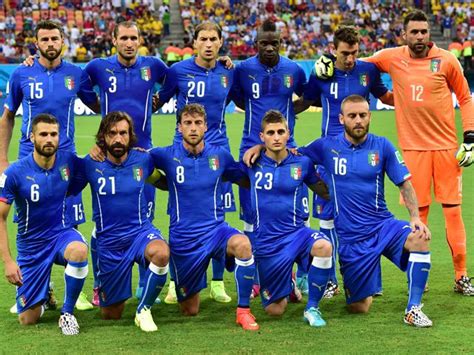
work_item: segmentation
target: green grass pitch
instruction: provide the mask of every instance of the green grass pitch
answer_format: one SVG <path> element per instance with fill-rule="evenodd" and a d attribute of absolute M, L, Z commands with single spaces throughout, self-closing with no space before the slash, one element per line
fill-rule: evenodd
<path fill-rule="evenodd" d="M 384 352 L 388 353 L 471 352 L 472 326 L 474 322 L 474 298 L 463 297 L 453 292 L 453 270 L 450 253 L 445 238 L 443 217 L 439 205 L 433 204 L 429 222 L 433 234 L 432 249 L 432 268 L 429 281 L 430 291 L 424 296 L 425 310 L 435 324 L 432 329 L 414 329 L 403 324 L 402 318 L 407 296 L 406 276 L 387 260 L 382 261 L 384 296 L 376 299 L 368 315 L 351 315 L 347 313 L 343 295 L 322 302 L 321 308 L 328 325 L 322 329 L 312 329 L 302 321 L 304 304 L 290 304 L 285 315 L 277 320 L 264 314 L 259 299 L 252 301 L 252 308 L 262 329 L 255 333 L 244 332 L 235 325 L 235 304 L 218 304 L 209 299 L 209 289 L 203 290 L 200 315 L 192 318 L 181 316 L 177 306 L 164 304 L 154 307 L 153 312 L 159 331 L 152 334 L 144 334 L 132 323 L 137 302 L 134 298 L 128 301 L 122 320 L 113 322 L 100 320 L 98 310 L 76 313 L 82 332 L 78 337 L 63 337 L 57 327 L 58 311 L 47 311 L 37 326 L 21 327 L 9 310 L 14 301 L 15 290 L 4 278 L 0 284 L 0 353 L 110 353 L 309 353 L 322 352 L 339 353 Z M 464 170 L 464 193 L 463 214 L 468 236 L 468 267 L 474 274 L 474 232 L 474 166 Z M 76 139 L 78 154 L 86 154 L 91 146 L 99 121 L 98 117 L 76 117 Z M 320 135 L 321 113 L 306 113 L 300 115 L 296 128 L 296 137 L 299 144 L 306 144 Z M 175 120 L 173 116 L 153 116 L 154 143 L 161 146 L 171 144 Z M 371 127 L 373 133 L 387 136 L 396 143 L 394 112 L 374 112 Z M 226 117 L 232 151 L 237 158 L 243 122 L 243 114 L 233 114 Z M 398 204 L 398 189 L 387 181 L 386 196 L 390 208 L 398 218 L 407 218 L 407 211 Z M 158 192 L 155 224 L 167 236 L 166 193 Z M 90 196 L 87 188 L 84 198 L 88 222 L 79 228 L 88 240 L 92 229 Z M 54 266 L 52 278 L 56 286 L 58 298 L 61 302 L 64 288 L 62 267 Z M 236 295 L 232 274 L 225 273 L 226 288 L 235 301 Z M 19 128 L 15 127 L 10 159 L 15 160 Z M 228 222 L 239 229 L 242 225 L 236 213 L 227 215 Z M 10 243 L 14 253 L 15 225 L 9 221 Z M 90 271 L 84 290 L 91 296 L 92 290 L 92 272 Z M 312 221 L 312 226 L 318 226 L 317 221 Z"/>

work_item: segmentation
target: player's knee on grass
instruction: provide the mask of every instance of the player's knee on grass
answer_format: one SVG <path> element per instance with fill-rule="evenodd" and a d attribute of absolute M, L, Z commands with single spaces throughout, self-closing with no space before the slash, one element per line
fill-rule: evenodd
<path fill-rule="evenodd" d="M 412 252 L 428 252 L 430 249 L 430 241 L 425 239 L 422 235 L 421 237 L 419 231 L 414 231 L 416 232 L 411 232 L 408 236 L 404 246 L 407 251 Z"/>
<path fill-rule="evenodd" d="M 87 260 L 88 256 L 88 248 L 86 244 L 81 242 L 75 241 L 70 243 L 69 243 L 66 248 L 64 254 L 65 259 L 69 261 L 77 262 L 81 262 Z"/>
<path fill-rule="evenodd" d="M 19 314 L 18 319 L 20 324 L 23 325 L 33 325 L 37 323 L 42 314 L 42 304 L 38 304 L 30 308 Z"/>
<path fill-rule="evenodd" d="M 101 307 L 101 311 L 102 317 L 105 320 L 120 320 L 125 306 L 125 302 L 122 302 L 117 304 L 105 307 Z"/>
<path fill-rule="evenodd" d="M 170 251 L 168 245 L 162 240 L 156 240 L 149 243 L 146 248 L 145 252 L 145 256 L 147 260 L 160 267 L 164 267 L 169 263 Z"/>
<path fill-rule="evenodd" d="M 180 308 L 183 315 L 188 316 L 195 316 L 199 313 L 199 309 L 200 301 L 199 294 L 194 294 L 196 295 L 193 295 L 189 298 L 179 303 L 180 307 Z"/>
<path fill-rule="evenodd" d="M 239 259 L 247 259 L 251 258 L 252 254 L 252 249 L 250 241 L 246 235 L 238 234 L 231 237 L 228 242 L 227 249 L 227 253 L 236 257 Z"/>
<path fill-rule="evenodd" d="M 332 255 L 332 245 L 329 241 L 324 239 L 321 239 L 316 241 L 313 245 L 311 249 L 311 254 L 312 256 L 323 257 L 331 257 Z"/>
<path fill-rule="evenodd" d="M 360 301 L 358 301 L 348 305 L 348 307 L 351 313 L 368 313 L 369 310 L 372 303 L 373 298 L 372 297 L 368 297 Z"/>
<path fill-rule="evenodd" d="M 287 306 L 287 302 L 286 297 L 275 302 L 270 304 L 266 307 L 265 306 L 265 311 L 268 315 L 273 316 L 281 316 L 285 311 Z"/>

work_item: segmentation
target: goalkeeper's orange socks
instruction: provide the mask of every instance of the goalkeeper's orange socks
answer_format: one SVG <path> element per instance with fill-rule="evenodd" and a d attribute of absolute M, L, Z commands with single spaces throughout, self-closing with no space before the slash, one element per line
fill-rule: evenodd
<path fill-rule="evenodd" d="M 446 230 L 446 235 L 447 241 L 451 250 L 455 273 L 456 280 L 460 279 L 463 276 L 467 276 L 466 258 L 466 232 L 462 217 L 461 205 L 451 206 L 448 207 L 443 204 L 443 213 L 445 218 Z"/>

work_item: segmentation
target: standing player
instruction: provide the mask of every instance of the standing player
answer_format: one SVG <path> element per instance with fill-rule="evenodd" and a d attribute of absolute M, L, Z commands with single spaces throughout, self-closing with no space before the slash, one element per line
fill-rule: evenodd
<path fill-rule="evenodd" d="M 65 265 L 65 298 L 58 324 L 64 335 L 75 335 L 79 333 L 79 326 L 73 314 L 74 306 L 82 289 L 88 271 L 87 246 L 82 236 L 72 225 L 64 209 L 64 205 L 72 177 L 76 172 L 77 159 L 74 154 L 65 150 L 58 151 L 60 130 L 59 123 L 51 114 L 41 114 L 32 119 L 30 137 L 34 148 L 32 153 L 12 164 L 2 175 L 0 179 L 0 253 L 5 266 L 5 275 L 8 281 L 17 286 L 16 300 L 20 323 L 24 325 L 36 324 L 43 313 L 43 304 L 48 298 L 50 276 L 53 263 Z M 7 220 L 10 207 L 14 201 L 18 218 L 17 247 L 18 251 L 17 264 L 12 258 L 8 247 Z"/>
<path fill-rule="evenodd" d="M 240 63 L 236 67 L 234 79 L 234 86 L 232 92 L 232 98 L 239 107 L 245 110 L 245 120 L 239 158 L 242 159 L 246 150 L 257 144 L 261 143 L 259 134 L 262 120 L 266 112 L 272 108 L 283 113 L 288 123 L 290 132 L 289 147 L 295 147 L 293 135 L 295 123 L 295 111 L 292 99 L 294 94 L 302 96 L 306 82 L 306 77 L 304 71 L 297 63 L 279 55 L 281 42 L 280 33 L 272 20 L 266 20 L 257 31 L 256 44 L 258 54 Z M 240 216 L 244 223 L 244 232 L 252 237 L 254 216 L 251 209 L 250 194 L 248 189 L 239 188 L 239 196 L 241 209 Z M 303 194 L 302 199 L 304 218 L 309 218 L 308 196 Z M 258 293 L 258 287 L 254 289 L 254 294 Z"/>
<path fill-rule="evenodd" d="M 454 291 L 467 296 L 474 296 L 474 290 L 467 272 L 466 257 L 466 234 L 461 211 L 462 194 L 461 185 L 462 171 L 461 167 L 470 165 L 471 159 L 456 161 L 457 139 L 451 89 L 455 93 L 459 103 L 463 123 L 464 141 L 460 148 L 460 158 L 464 157 L 466 152 L 471 156 L 474 143 L 474 112 L 470 89 L 457 59 L 450 53 L 429 42 L 430 33 L 428 19 L 422 11 L 416 10 L 405 16 L 403 36 L 406 42 L 405 46 L 382 50 L 368 60 L 376 65 L 381 71 L 389 73 L 392 77 L 395 103 L 395 113 L 400 145 L 408 167 L 413 175 L 413 184 L 419 200 L 421 220 L 426 224 L 431 202 L 431 181 L 433 181 L 435 198 L 441 203 L 446 225 L 446 236 L 452 255 L 455 272 L 455 280 Z"/>
<path fill-rule="evenodd" d="M 33 145 L 30 139 L 33 117 L 41 113 L 48 113 L 56 117 L 59 122 L 59 149 L 75 153 L 74 136 L 74 104 L 77 96 L 94 111 L 99 111 L 97 96 L 93 91 L 87 74 L 80 68 L 61 59 L 61 52 L 64 42 L 64 36 L 62 25 L 52 21 L 40 21 L 36 27 L 35 32 L 39 57 L 31 66 L 20 66 L 13 72 L 8 85 L 9 93 L 5 103 L 4 110 L 0 124 L 0 170 L 3 171 L 8 165 L 8 151 L 15 120 L 15 114 L 22 103 L 23 113 L 19 151 L 19 158 L 23 158 L 33 151 Z M 86 222 L 85 221 L 81 195 L 67 199 L 66 207 L 73 226 Z M 93 308 L 83 293 L 77 306 L 81 309 L 88 309 Z"/>
<path fill-rule="evenodd" d="M 147 217 L 147 202 L 144 196 L 145 180 L 153 173 L 153 161 L 148 153 L 131 149 L 137 141 L 130 116 L 123 112 L 110 112 L 102 119 L 96 138 L 97 145 L 102 148 L 106 159 L 102 162 L 95 161 L 89 156 L 84 159 L 81 174 L 73 181 L 75 192 L 82 190 L 88 182 L 91 188 L 93 207 L 93 219 L 96 225 L 96 238 L 98 277 L 101 313 L 104 319 L 120 319 L 127 299 L 131 296 L 131 277 L 133 264 L 136 262 L 146 269 L 145 280 L 145 287 L 138 305 L 135 317 L 135 323 L 142 331 L 149 332 L 158 330 L 151 315 L 151 307 L 158 296 L 166 281 L 168 269 L 169 249 L 158 230 L 154 227 Z"/>
<path fill-rule="evenodd" d="M 408 304 L 405 312 L 404 323 L 418 327 L 430 327 L 433 323 L 421 310 L 421 300 L 431 264 L 429 248 L 430 232 L 420 219 L 415 192 L 409 180 L 411 176 L 406 167 L 400 154 L 388 140 L 368 133 L 371 116 L 367 100 L 359 95 L 350 95 L 343 100 L 341 107 L 340 121 L 344 126 L 344 132 L 337 136 L 319 139 L 298 151 L 311 158 L 314 164 L 323 165 L 331 177 L 330 182 L 331 194 L 335 202 L 335 225 L 339 240 L 339 256 L 347 302 L 351 311 L 358 313 L 367 313 L 372 302 L 372 296 L 377 290 L 380 274 L 380 258 L 383 254 L 403 271 L 407 271 L 409 290 Z M 384 198 L 384 178 L 385 174 L 399 187 L 410 216 L 410 222 L 396 220 L 387 208 Z"/>
<path fill-rule="evenodd" d="M 124 111 L 132 118 L 137 138 L 136 146 L 141 148 L 148 149 L 152 148 L 152 138 L 151 134 L 152 124 L 152 100 L 156 84 L 162 84 L 168 69 L 161 60 L 155 57 L 138 55 L 138 49 L 141 38 L 137 25 L 133 22 L 119 22 L 114 28 L 113 37 L 113 43 L 117 50 L 117 54 L 108 58 L 100 58 L 92 60 L 85 68 L 91 79 L 93 85 L 99 88 L 101 100 L 101 111 L 103 118 L 111 111 Z M 155 190 L 153 186 L 146 184 L 145 189 L 145 196 L 147 203 L 147 216 L 152 221 L 154 217 L 155 203 Z M 144 274 L 146 270 L 139 267 L 140 274 L 139 285 L 136 291 L 136 297 L 140 300 L 144 285 Z M 102 150 L 96 146 L 91 152 L 91 157 L 99 161 L 105 159 Z M 93 260 L 95 259 L 95 237 L 91 241 Z M 97 291 L 94 298 L 98 300 Z"/>
<path fill-rule="evenodd" d="M 322 130 L 321 137 L 339 135 L 344 129 L 339 120 L 340 107 L 343 99 L 352 94 L 357 94 L 369 99 L 369 93 L 386 104 L 393 105 L 393 95 L 382 83 L 379 71 L 375 65 L 357 59 L 359 51 L 359 34 L 353 26 L 340 26 L 334 34 L 334 41 L 336 60 L 334 64 L 335 68 L 334 76 L 329 80 L 318 79 L 314 72 L 310 77 L 304 96 L 305 105 L 308 106 L 316 101 L 321 102 L 323 110 L 322 117 Z M 320 219 L 320 230 L 328 236 L 335 247 L 333 251 L 333 267 L 331 277 L 324 297 L 330 298 L 339 293 L 335 267 L 337 247 L 337 237 L 334 230 L 334 206 L 332 201 L 326 201 L 315 193 L 313 203 L 313 217 Z M 329 177 L 321 165 L 317 170 L 327 184 Z"/>
<path fill-rule="evenodd" d="M 221 197 L 223 180 L 241 182 L 245 177 L 226 148 L 204 142 L 204 137 L 207 127 L 206 113 L 202 105 L 196 104 L 188 104 L 180 112 L 178 118 L 178 128 L 183 142 L 176 142 L 171 146 L 163 148 L 156 148 L 151 151 L 155 166 L 166 173 L 170 195 L 169 201 L 171 258 L 174 271 L 177 295 L 181 310 L 186 315 L 196 315 L 199 310 L 199 291 L 206 287 L 206 272 L 211 258 L 224 258 L 230 272 L 235 267 L 235 278 L 237 289 L 238 304 L 236 322 L 246 330 L 258 331 L 259 327 L 250 311 L 249 305 L 251 292 L 255 271 L 255 264 L 249 239 L 224 221 L 224 207 Z"/>
<path fill-rule="evenodd" d="M 234 71 L 227 69 L 225 65 L 218 60 L 218 53 L 223 43 L 221 30 L 218 25 L 210 22 L 203 22 L 196 27 L 194 34 L 193 45 L 197 54 L 193 57 L 175 64 L 170 68 L 164 84 L 159 93 L 160 106 L 176 95 L 177 99 L 177 110 L 178 114 L 188 103 L 197 103 L 203 106 L 207 115 L 208 128 L 205 137 L 206 142 L 224 147 L 230 153 L 230 148 L 224 119 L 225 111 L 228 101 L 228 95 L 232 85 Z M 231 298 L 226 294 L 223 281 L 224 269 L 224 260 L 212 259 L 213 278 L 211 282 L 211 298 L 224 303 L 230 302 Z M 235 211 L 235 205 L 231 183 L 224 183 L 223 197 L 225 211 Z M 173 143 L 180 143 L 183 139 L 177 127 Z M 167 302 L 172 303 L 172 294 L 168 293 Z"/>
<path fill-rule="evenodd" d="M 311 326 L 318 327 L 327 325 L 319 310 L 319 303 L 322 298 L 329 279 L 332 262 L 332 245 L 325 235 L 306 227 L 300 203 L 304 191 L 301 186 L 306 183 L 313 191 L 317 191 L 319 179 L 310 158 L 290 154 L 285 143 L 291 138 L 285 117 L 278 111 L 270 110 L 263 117 L 260 136 L 265 146 L 265 151 L 247 172 L 251 182 L 252 209 L 256 212 L 255 229 L 255 255 L 260 281 L 262 302 L 266 312 L 271 315 L 282 315 L 286 308 L 287 298 L 292 290 L 291 279 L 293 264 L 297 261 L 308 274 L 309 293 L 308 302 L 304 312 L 304 318 Z"/>

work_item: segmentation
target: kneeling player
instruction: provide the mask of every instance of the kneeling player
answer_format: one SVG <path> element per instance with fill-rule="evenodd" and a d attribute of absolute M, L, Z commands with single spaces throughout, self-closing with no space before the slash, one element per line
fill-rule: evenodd
<path fill-rule="evenodd" d="M 145 287 L 140 299 L 135 318 L 135 324 L 148 333 L 157 330 L 151 314 L 151 307 L 166 282 L 169 258 L 169 249 L 160 232 L 151 223 L 147 217 L 147 204 L 144 196 L 145 180 L 153 173 L 153 163 L 150 155 L 146 152 L 130 149 L 136 141 L 131 118 L 125 112 L 110 112 L 101 122 L 96 138 L 98 146 L 103 149 L 106 159 L 102 162 L 95 161 L 89 156 L 83 159 L 82 174 L 75 179 L 76 192 L 81 190 L 88 182 L 91 187 L 93 201 L 93 218 L 96 224 L 97 259 L 100 303 L 103 319 L 120 319 L 123 312 L 126 300 L 132 296 L 131 287 L 132 266 L 135 262 L 147 269 Z"/>
<path fill-rule="evenodd" d="M 48 297 L 51 269 L 54 263 L 65 266 L 65 298 L 59 321 L 59 325 L 64 335 L 74 335 L 79 333 L 79 326 L 73 314 L 74 306 L 82 289 L 88 271 L 87 246 L 81 234 L 72 227 L 73 223 L 65 212 L 65 199 L 70 186 L 71 176 L 75 174 L 77 158 L 72 152 L 57 151 L 59 142 L 59 125 L 54 116 L 47 114 L 40 114 L 33 119 L 31 138 L 34 145 L 34 151 L 11 165 L 0 178 L 0 252 L 5 265 L 5 274 L 9 282 L 17 286 L 16 300 L 20 324 L 36 324 L 43 312 L 43 304 Z M 17 264 L 13 261 L 8 247 L 7 218 L 12 202 L 15 203 L 18 220 L 17 246 L 18 250 Z"/>
<path fill-rule="evenodd" d="M 311 326 L 318 327 L 326 325 L 319 310 L 319 302 L 323 296 L 330 274 L 332 263 L 332 244 L 324 234 L 306 227 L 302 215 L 301 195 L 304 183 L 315 192 L 327 195 L 324 184 L 321 183 L 310 160 L 306 157 L 293 155 L 288 151 L 287 144 L 290 134 L 285 118 L 279 111 L 271 110 L 266 113 L 262 121 L 260 137 L 266 149 L 251 168 L 246 169 L 251 182 L 252 207 L 256 214 L 256 223 L 255 254 L 260 281 L 262 301 L 266 312 L 271 315 L 280 315 L 285 311 L 288 297 L 292 290 L 292 267 L 295 262 L 307 268 L 309 289 L 308 303 L 304 312 L 304 318 Z"/>
<path fill-rule="evenodd" d="M 372 302 L 372 297 L 378 290 L 378 280 L 380 276 L 380 259 L 383 254 L 403 271 L 408 271 L 409 297 L 404 319 L 405 323 L 419 327 L 430 327 L 433 323 L 421 310 L 421 300 L 431 265 L 430 261 L 429 242 L 431 238 L 430 231 L 420 220 L 415 192 L 409 180 L 410 175 L 401 156 L 387 139 L 367 133 L 371 117 L 367 100 L 359 95 L 351 95 L 344 99 L 341 105 L 340 123 L 344 125 L 344 132 L 337 136 L 318 139 L 299 151 L 312 159 L 313 163 L 324 166 L 331 175 L 331 195 L 334 199 L 336 211 L 335 225 L 339 238 L 339 255 L 347 302 L 351 311 L 359 313 L 367 313 Z M 384 180 L 385 174 L 399 187 L 410 216 L 410 222 L 396 220 L 387 208 L 384 198 Z"/>
<path fill-rule="evenodd" d="M 169 200 L 170 222 L 170 238 L 171 258 L 175 276 L 177 296 L 182 312 L 186 315 L 196 315 L 199 310 L 199 291 L 206 287 L 206 271 L 211 258 L 220 258 L 225 256 L 228 271 L 234 270 L 237 287 L 238 303 L 236 322 L 246 330 L 258 330 L 259 327 L 250 311 L 249 302 L 255 271 L 255 266 L 250 243 L 247 237 L 237 230 L 229 226 L 224 220 L 224 208 L 222 198 L 222 180 L 238 182 L 248 181 L 227 150 L 204 142 L 204 135 L 207 129 L 206 113 L 200 104 L 187 104 L 179 114 L 178 129 L 182 135 L 183 140 L 165 148 L 155 148 L 151 152 L 156 167 L 164 171 L 167 177 L 170 196 Z"/>

